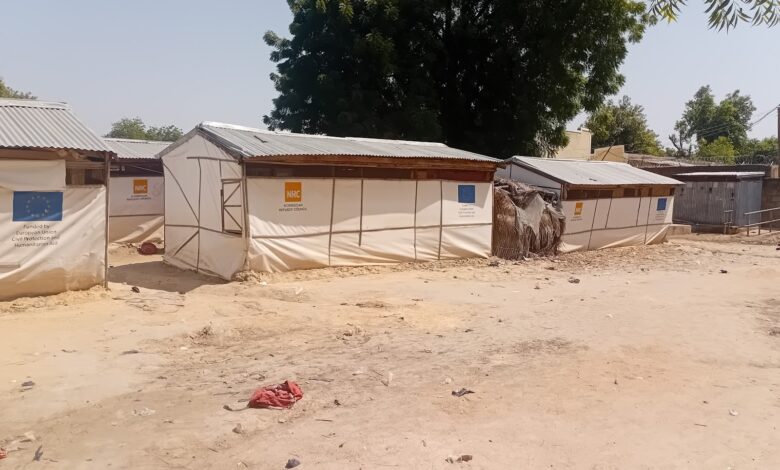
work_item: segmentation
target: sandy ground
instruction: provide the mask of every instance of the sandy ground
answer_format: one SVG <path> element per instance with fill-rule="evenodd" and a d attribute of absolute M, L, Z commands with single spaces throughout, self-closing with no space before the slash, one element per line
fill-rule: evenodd
<path fill-rule="evenodd" d="M 224 283 L 162 265 L 159 257 L 142 257 L 120 249 L 112 255 L 111 288 L 0 303 L 0 446 L 9 451 L 0 468 L 125 469 L 283 469 L 289 457 L 301 460 L 300 469 L 534 469 L 543 468 L 638 469 L 647 468 L 780 469 L 780 254 L 771 235 L 749 241 L 715 236 L 681 238 L 661 246 L 610 250 L 492 266 L 485 260 L 395 267 L 309 271 Z M 226 411 L 222 405 L 242 406 L 255 388 L 287 379 L 297 380 L 306 395 L 292 410 Z M 451 392 L 465 387 L 476 392 L 457 399 Z M 445 458 L 472 455 L 470 462 L 448 463 Z"/>

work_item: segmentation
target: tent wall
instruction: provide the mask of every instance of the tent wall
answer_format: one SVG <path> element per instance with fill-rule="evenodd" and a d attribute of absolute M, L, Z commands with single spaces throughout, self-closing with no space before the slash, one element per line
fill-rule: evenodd
<path fill-rule="evenodd" d="M 242 225 L 225 230 L 222 207 L 223 189 L 226 185 L 231 193 L 235 189 L 234 200 L 243 201 L 243 190 L 240 186 L 243 171 L 235 159 L 199 135 L 195 135 L 162 157 L 165 173 L 164 189 L 165 197 L 165 235 L 166 247 L 164 260 L 175 266 L 229 279 L 243 268 L 246 256 Z M 240 222 L 243 209 L 239 208 L 235 211 Z M 239 181 L 237 185 L 228 182 Z"/>
<path fill-rule="evenodd" d="M 247 194 L 250 235 L 248 263 L 252 270 L 272 272 L 331 266 L 346 266 L 489 256 L 491 248 L 492 224 L 492 183 L 433 180 L 356 179 L 338 178 L 257 178 L 247 179 Z"/>
<path fill-rule="evenodd" d="M 164 211 L 164 178 L 160 176 L 144 176 L 118 177 L 112 176 L 110 185 L 109 230 L 109 241 L 117 243 L 138 243 L 146 241 L 161 241 L 163 237 Z"/>
<path fill-rule="evenodd" d="M 106 189 L 104 185 L 84 186 L 65 186 L 66 170 L 64 161 L 41 161 L 7 160 L 0 162 L 0 261 L 0 299 L 58 293 L 68 290 L 85 289 L 105 282 L 106 212 Z"/>
<path fill-rule="evenodd" d="M 663 242 L 672 220 L 674 196 L 645 196 L 647 197 L 604 198 L 584 200 L 567 200 L 562 202 L 566 221 L 566 227 L 561 248 L 562 252 L 580 251 L 622 246 L 631 246 Z"/>

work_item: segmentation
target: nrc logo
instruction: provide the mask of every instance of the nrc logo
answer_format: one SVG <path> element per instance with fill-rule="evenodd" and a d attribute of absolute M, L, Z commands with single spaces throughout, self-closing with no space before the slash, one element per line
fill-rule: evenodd
<path fill-rule="evenodd" d="M 133 181 L 133 194 L 135 195 L 148 194 L 148 179 L 137 179 Z"/>
<path fill-rule="evenodd" d="M 285 182 L 284 191 L 284 203 L 297 203 L 302 202 L 302 182 Z"/>
<path fill-rule="evenodd" d="M 582 216 L 583 209 L 584 207 L 584 203 L 582 202 L 577 202 L 575 206 L 575 210 L 574 215 L 576 217 Z"/>

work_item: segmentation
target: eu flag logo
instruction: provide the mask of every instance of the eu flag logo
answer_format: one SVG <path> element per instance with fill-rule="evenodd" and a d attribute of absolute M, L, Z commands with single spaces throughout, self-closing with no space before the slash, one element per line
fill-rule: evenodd
<path fill-rule="evenodd" d="M 458 185 L 458 202 L 464 204 L 476 204 L 476 196 L 475 185 Z"/>
<path fill-rule="evenodd" d="M 63 203 L 63 192 L 41 192 L 15 191 L 13 194 L 13 210 L 12 221 L 17 222 L 58 221 L 62 221 Z"/>
<path fill-rule="evenodd" d="M 659 198 L 657 202 L 657 211 L 666 211 L 667 209 L 667 198 Z"/>

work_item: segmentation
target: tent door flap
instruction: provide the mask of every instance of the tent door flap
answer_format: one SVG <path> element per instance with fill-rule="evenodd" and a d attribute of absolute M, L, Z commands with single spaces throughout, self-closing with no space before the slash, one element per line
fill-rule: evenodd
<path fill-rule="evenodd" d="M 243 195 L 242 180 L 238 179 L 226 180 L 222 180 L 221 196 L 222 218 L 222 231 L 226 233 L 243 234 Z"/>

